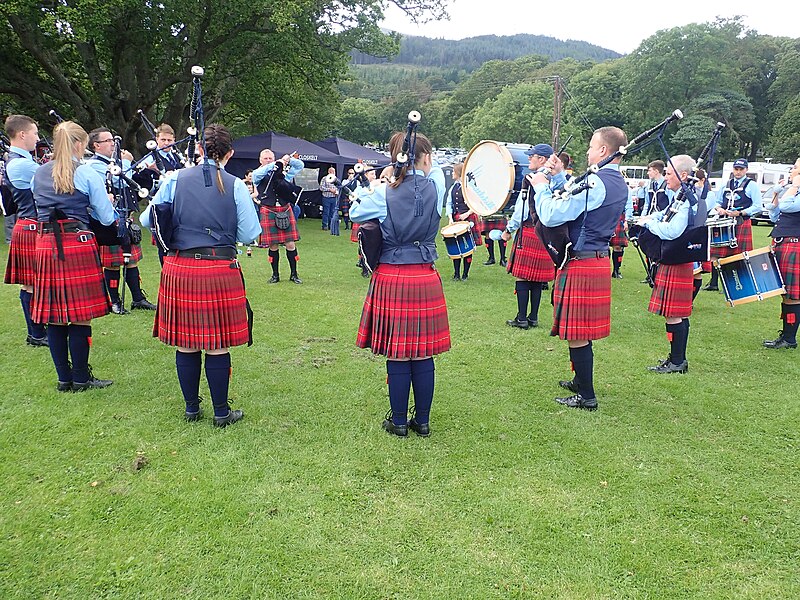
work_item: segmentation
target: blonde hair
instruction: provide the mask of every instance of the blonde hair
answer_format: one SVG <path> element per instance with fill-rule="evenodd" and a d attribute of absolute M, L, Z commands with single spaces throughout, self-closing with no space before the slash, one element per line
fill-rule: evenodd
<path fill-rule="evenodd" d="M 463 173 L 463 167 L 464 167 L 463 163 L 457 163 L 453 165 L 453 173 L 454 179 L 460 179 Z"/>
<path fill-rule="evenodd" d="M 162 123 L 155 130 L 157 135 L 164 133 L 175 137 L 175 131 L 170 125 L 166 123 Z"/>
<path fill-rule="evenodd" d="M 53 134 L 53 181 L 55 193 L 74 193 L 75 189 L 74 182 L 74 174 L 78 165 L 73 156 L 73 148 L 76 142 L 80 142 L 85 146 L 88 142 L 88 133 L 79 125 L 71 121 L 65 121 L 55 126 Z"/>

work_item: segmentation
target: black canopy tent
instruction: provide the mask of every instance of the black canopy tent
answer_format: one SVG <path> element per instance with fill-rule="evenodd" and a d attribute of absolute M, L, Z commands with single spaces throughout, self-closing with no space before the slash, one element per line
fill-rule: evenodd
<path fill-rule="evenodd" d="M 356 162 L 361 162 L 371 167 L 388 165 L 390 160 L 387 156 L 339 137 L 330 137 L 313 143 L 319 146 L 338 155 L 343 159 L 343 163 L 337 163 L 337 175 L 340 179 L 344 179 L 344 167 L 352 167 Z"/>

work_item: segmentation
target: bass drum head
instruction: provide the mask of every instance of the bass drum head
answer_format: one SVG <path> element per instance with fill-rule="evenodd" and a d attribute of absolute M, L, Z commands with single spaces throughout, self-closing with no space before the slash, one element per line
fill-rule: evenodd
<path fill-rule="evenodd" d="M 520 190 L 524 176 L 529 172 L 526 151 L 533 146 L 525 144 L 517 144 L 487 140 L 478 143 L 470 151 L 465 161 L 463 174 L 461 180 L 465 202 L 473 212 L 484 217 L 503 211 L 510 200 L 514 202 Z"/>

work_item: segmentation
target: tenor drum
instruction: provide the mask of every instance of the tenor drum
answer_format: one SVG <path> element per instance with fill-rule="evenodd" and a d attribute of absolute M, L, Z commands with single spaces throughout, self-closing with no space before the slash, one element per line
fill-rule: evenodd
<path fill-rule="evenodd" d="M 441 228 L 441 233 L 443 237 L 448 255 L 452 259 L 456 259 L 473 255 L 475 244 L 470 231 L 473 223 L 465 221 L 458 221 Z"/>
<path fill-rule="evenodd" d="M 515 200 L 522 187 L 522 182 L 525 175 L 530 172 L 528 168 L 528 156 L 524 153 L 533 146 L 525 144 L 514 144 L 489 140 L 479 142 L 470 151 L 465 161 L 461 182 L 465 203 L 477 214 L 484 217 L 501 212 L 510 200 Z"/>
<path fill-rule="evenodd" d="M 709 230 L 709 247 L 729 247 L 733 248 L 737 246 L 736 225 L 736 218 L 709 219 L 705 222 Z"/>
<path fill-rule="evenodd" d="M 724 293 L 727 301 L 730 306 L 756 301 L 784 294 L 785 290 L 783 280 L 779 270 L 776 258 L 771 248 L 767 247 L 747 252 L 743 252 L 729 257 L 717 259 L 713 262 L 719 271 Z"/>

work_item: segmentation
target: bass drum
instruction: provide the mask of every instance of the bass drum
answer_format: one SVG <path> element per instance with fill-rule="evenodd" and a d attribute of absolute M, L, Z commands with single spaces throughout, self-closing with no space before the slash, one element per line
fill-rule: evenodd
<path fill-rule="evenodd" d="M 526 151 L 533 147 L 527 144 L 516 144 L 486 140 L 478 143 L 470 151 L 465 161 L 461 181 L 465 202 L 473 212 L 483 217 L 501 212 L 509 202 L 513 203 L 521 190 L 524 176 L 530 173 Z"/>

